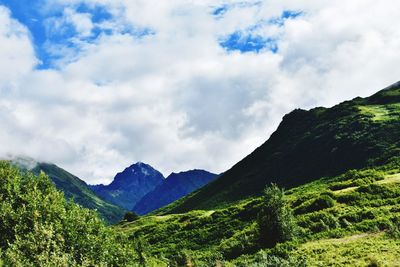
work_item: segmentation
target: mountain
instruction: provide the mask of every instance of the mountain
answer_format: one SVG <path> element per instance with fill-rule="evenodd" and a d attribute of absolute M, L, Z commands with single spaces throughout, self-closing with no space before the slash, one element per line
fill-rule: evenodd
<path fill-rule="evenodd" d="M 126 209 L 131 210 L 140 199 L 148 193 L 153 190 L 165 180 L 165 179 L 161 173 L 149 165 L 141 162 L 139 162 L 130 166 L 123 171 L 117 174 L 112 182 L 108 185 L 94 185 L 90 187 L 97 195 L 117 205 Z"/>
<path fill-rule="evenodd" d="M 166 259 L 166 266 L 399 266 L 400 252 L 400 137 L 400 82 L 366 98 L 356 98 L 330 108 L 316 108 L 308 111 L 296 110 L 285 116 L 275 133 L 259 148 L 212 182 L 187 196 L 133 222 L 122 222 L 113 228 L 132 237 L 140 236 L 145 243 L 148 255 Z M 283 190 L 270 182 L 288 188 Z"/>
<path fill-rule="evenodd" d="M 214 181 L 183 199 L 162 210 L 167 213 L 180 213 L 195 209 L 207 209 L 219 207 L 252 196 L 257 196 L 261 194 L 265 186 L 272 183 L 288 188 L 306 183 L 320 177 L 336 175 L 350 169 L 358 169 L 369 166 L 381 165 L 400 154 L 400 81 L 367 98 L 356 98 L 350 101 L 346 101 L 331 108 L 315 108 L 308 111 L 297 109 L 285 116 L 277 129 L 266 142 Z"/>
<path fill-rule="evenodd" d="M 145 195 L 140 201 L 138 201 L 132 210 L 141 215 L 146 214 L 159 208 L 169 204 L 178 199 L 189 194 L 205 185 L 216 178 L 218 175 L 202 170 L 191 170 L 185 172 L 173 173 L 167 177 L 164 181 L 153 190 Z"/>
<path fill-rule="evenodd" d="M 67 199 L 74 199 L 74 201 L 84 207 L 97 210 L 101 217 L 110 223 L 115 223 L 120 221 L 123 217 L 126 211 L 123 209 L 117 206 L 107 202 L 97 196 L 84 181 L 61 168 L 53 164 L 43 163 L 37 163 L 31 172 L 38 174 L 42 171 L 52 180 L 58 190 L 62 191 Z"/>

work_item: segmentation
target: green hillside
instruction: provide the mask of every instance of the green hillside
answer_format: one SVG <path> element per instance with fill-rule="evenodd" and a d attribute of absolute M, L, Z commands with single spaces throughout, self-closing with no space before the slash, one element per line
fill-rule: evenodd
<path fill-rule="evenodd" d="M 285 116 L 280 126 L 267 142 L 215 181 L 190 195 L 146 216 L 134 216 L 108 228 L 97 218 L 95 213 L 65 200 L 44 175 L 34 176 L 28 172 L 22 173 L 0 161 L 0 226 L 0 267 L 4 261 L 6 266 L 199 266 L 233 267 L 374 266 L 400 266 L 400 83 L 367 98 L 357 98 L 330 108 L 317 108 L 309 111 L 297 110 Z M 34 172 L 45 171 L 57 187 L 62 188 L 68 198 L 88 204 L 98 202 L 85 193 L 86 184 L 54 165 L 40 164 Z"/>
<path fill-rule="evenodd" d="M 58 189 L 62 191 L 67 199 L 73 199 L 76 203 L 81 205 L 86 208 L 93 209 L 97 210 L 101 217 L 105 219 L 108 223 L 115 223 L 121 220 L 125 214 L 125 210 L 117 206 L 107 202 L 95 195 L 84 181 L 64 170 L 53 164 L 42 163 L 38 163 L 36 167 L 32 171 L 38 175 L 42 170 L 46 175 L 48 175 Z"/>
<path fill-rule="evenodd" d="M 256 221 L 266 199 L 262 197 L 248 198 L 228 207 L 209 210 L 200 210 L 179 214 L 145 216 L 134 222 L 120 224 L 114 227 L 119 231 L 132 236 L 141 236 L 148 244 L 146 254 L 165 259 L 165 264 L 169 263 L 173 266 L 183 266 L 189 263 L 193 266 L 340 266 L 400 266 L 400 160 L 396 159 L 390 163 L 377 168 L 369 168 L 361 170 L 350 170 L 339 176 L 320 179 L 286 191 L 284 198 L 289 209 L 293 212 L 295 224 L 297 225 L 296 236 L 293 240 L 279 243 L 271 248 L 266 248 L 260 240 L 260 229 Z"/>
<path fill-rule="evenodd" d="M 166 266 L 373 266 L 400 266 L 400 84 L 396 84 L 368 98 L 357 98 L 330 108 L 316 108 L 309 111 L 297 110 L 285 116 L 277 131 L 261 146 L 215 181 L 190 195 L 133 222 L 123 222 L 115 226 L 116 230 L 127 234 L 133 238 L 141 237 L 146 244 L 146 255 L 162 259 Z M 279 187 L 288 189 L 283 191 Z"/>
<path fill-rule="evenodd" d="M 278 128 L 266 142 L 245 158 L 223 174 L 220 178 L 204 187 L 198 191 L 162 210 L 165 213 L 180 213 L 196 209 L 212 209 L 218 207 L 222 207 L 248 197 L 260 195 L 266 185 L 272 182 L 284 187 L 289 188 L 309 182 L 323 176 L 335 176 L 348 170 L 381 165 L 390 159 L 400 155 L 400 82 L 367 98 L 357 98 L 353 100 L 344 102 L 331 108 L 317 108 L 307 111 L 298 109 L 285 116 Z"/>

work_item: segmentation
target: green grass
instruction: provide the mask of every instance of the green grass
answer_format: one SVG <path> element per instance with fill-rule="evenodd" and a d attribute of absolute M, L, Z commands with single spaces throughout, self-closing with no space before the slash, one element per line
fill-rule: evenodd
<path fill-rule="evenodd" d="M 400 186 L 400 162 L 395 162 L 378 168 L 347 172 L 339 176 L 323 178 L 286 191 L 285 197 L 295 214 L 295 218 L 301 233 L 295 241 L 287 242 L 267 250 L 260 245 L 256 220 L 262 199 L 258 197 L 252 197 L 238 202 L 228 207 L 212 210 L 201 210 L 180 214 L 155 215 L 145 216 L 134 222 L 118 224 L 115 229 L 131 236 L 141 236 L 147 243 L 147 254 L 163 260 L 173 265 L 179 255 L 182 261 L 190 259 L 194 266 L 209 266 L 219 261 L 228 266 L 250 266 L 265 261 L 265 255 L 275 255 L 288 258 L 295 262 L 299 255 L 305 255 L 310 266 L 366 266 L 371 257 L 384 266 L 395 266 L 400 244 L 398 240 L 389 237 L 383 232 L 388 231 L 396 218 L 400 218 Z M 332 199 L 332 203 L 327 206 L 314 205 L 316 199 Z M 350 186 L 334 191 L 331 187 Z M 326 247 L 323 251 L 317 252 L 318 247 Z"/>
<path fill-rule="evenodd" d="M 323 267 L 328 266 L 351 266 L 355 267 L 360 266 L 364 267 L 373 262 L 376 262 L 380 266 L 384 266 L 391 267 L 400 266 L 400 240 L 397 240 L 386 237 L 384 233 L 380 232 L 381 233 L 367 233 L 348 236 L 341 238 L 325 239 L 304 243 L 292 254 L 297 255 L 307 255 L 308 262 L 309 266 Z"/>
<path fill-rule="evenodd" d="M 352 169 L 359 169 L 381 165 L 393 158 L 400 156 L 400 100 L 399 87 L 383 90 L 368 98 L 358 98 L 341 103 L 331 108 L 316 108 L 308 111 L 298 109 L 284 116 L 282 121 L 278 128 L 267 141 L 244 159 L 222 174 L 220 178 L 186 197 L 162 209 L 162 213 L 180 213 L 197 209 L 218 209 L 231 206 L 244 199 L 261 195 L 264 187 L 272 182 L 281 187 L 292 188 L 315 180 L 325 176 L 335 176 Z M 355 180 L 353 187 L 360 186 Z"/>
<path fill-rule="evenodd" d="M 359 106 L 358 109 L 359 109 L 361 114 L 366 115 L 371 117 L 373 121 L 382 121 L 395 120 L 400 118 L 400 103 L 395 103 L 397 104 L 377 105 L 371 105 Z"/>

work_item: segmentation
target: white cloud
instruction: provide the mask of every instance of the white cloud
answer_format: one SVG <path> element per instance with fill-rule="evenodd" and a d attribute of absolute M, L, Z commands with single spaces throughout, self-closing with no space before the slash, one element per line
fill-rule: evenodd
<path fill-rule="evenodd" d="M 398 29 L 400 24 L 396 11 L 400 6 L 396 1 L 375 1 L 355 0 L 350 2 L 321 0 L 297 1 L 262 1 L 260 5 L 236 6 L 217 19 L 211 15 L 214 7 L 227 2 L 205 1 L 151 1 L 69 0 L 49 3 L 49 8 L 64 10 L 63 20 L 73 24 L 80 38 L 78 54 L 65 54 L 58 64 L 58 70 L 32 70 L 36 60 L 28 31 L 13 19 L 5 8 L 0 9 L 0 135 L 1 145 L 0 154 L 24 154 L 40 160 L 52 161 L 92 183 L 109 181 L 115 173 L 135 161 L 148 162 L 168 175 L 172 171 L 194 168 L 203 168 L 217 172 L 224 171 L 262 143 L 276 127 L 283 115 L 296 107 L 310 108 L 319 105 L 332 105 L 340 101 L 360 95 L 366 96 L 399 79 L 400 41 Z M 218 43 L 219 38 L 235 31 L 247 29 L 262 20 L 279 17 L 284 10 L 301 10 L 305 14 L 295 19 L 286 20 L 283 28 L 265 23 L 257 29 L 257 34 L 279 37 L 277 54 L 264 50 L 258 54 L 252 53 L 226 52 Z M 114 15 L 112 19 L 95 24 L 90 14 L 77 12 L 76 7 L 81 1 L 90 6 L 101 5 Z M 92 32 L 93 26 L 116 30 L 109 34 L 100 34 L 96 40 L 84 41 Z M 156 34 L 140 37 L 122 30 L 129 28 L 149 28 Z"/>
<path fill-rule="evenodd" d="M 9 10 L 1 6 L 0 7 L 0 82 L 1 86 L 0 88 L 1 92 L 5 93 L 9 90 L 13 90 L 20 77 L 30 72 L 37 61 L 35 57 L 33 48 L 32 47 L 29 34 L 26 28 L 13 19 L 11 19 Z"/>

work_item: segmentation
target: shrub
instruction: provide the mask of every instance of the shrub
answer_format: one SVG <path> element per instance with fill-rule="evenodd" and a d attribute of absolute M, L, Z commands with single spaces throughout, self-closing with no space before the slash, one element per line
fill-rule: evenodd
<path fill-rule="evenodd" d="M 264 252 L 259 256 L 259 258 L 256 263 L 251 266 L 256 267 L 290 267 L 294 266 L 299 267 L 304 267 L 308 266 L 306 257 L 299 257 L 291 256 L 289 255 L 285 257 L 278 255 L 270 255 Z"/>
<path fill-rule="evenodd" d="M 125 221 L 130 222 L 136 221 L 139 217 L 135 212 L 127 212 L 126 214 L 125 212 L 124 219 Z"/>
<path fill-rule="evenodd" d="M 22 173 L 16 168 L 5 162 L 0 162 L 0 248 L 2 260 L 5 266 L 121 266 L 132 265 L 134 256 L 124 235 L 116 235 L 111 229 L 106 227 L 96 213 L 71 202 L 66 201 L 62 193 L 58 192 L 50 180 L 43 173 L 38 176 L 28 173 Z"/>
<path fill-rule="evenodd" d="M 267 247 L 272 247 L 278 243 L 290 240 L 295 236 L 297 226 L 294 221 L 294 218 L 284 198 L 284 191 L 273 184 L 271 186 L 266 188 L 264 192 L 264 202 L 258 216 L 257 220 L 259 231 L 260 243 Z"/>
<path fill-rule="evenodd" d="M 296 214 L 300 214 L 317 211 L 332 207 L 335 205 L 335 200 L 330 196 L 326 194 L 322 194 L 317 198 L 309 201 L 298 207 L 295 211 Z"/>

